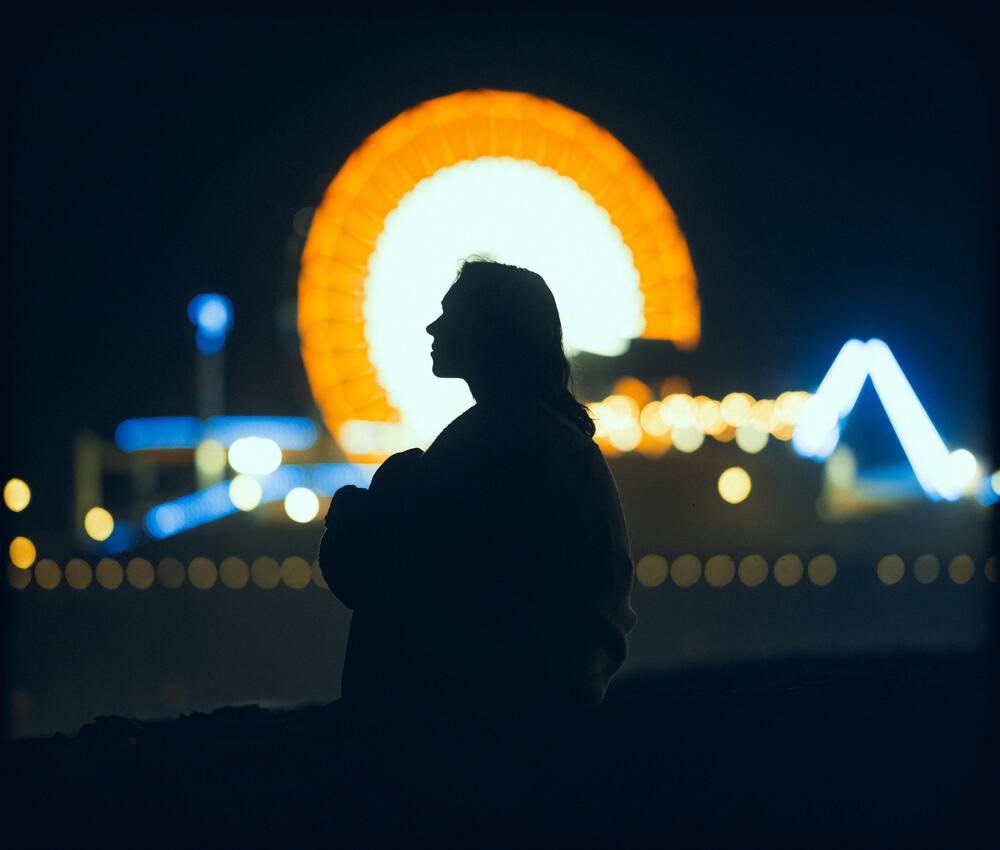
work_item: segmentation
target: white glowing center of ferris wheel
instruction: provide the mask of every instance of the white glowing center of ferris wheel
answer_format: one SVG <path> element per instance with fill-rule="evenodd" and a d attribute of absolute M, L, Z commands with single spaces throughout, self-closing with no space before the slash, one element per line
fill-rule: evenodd
<path fill-rule="evenodd" d="M 460 260 L 475 254 L 533 270 L 546 280 L 559 307 L 567 355 L 581 350 L 608 356 L 620 355 L 643 330 L 643 299 L 632 255 L 606 211 L 571 179 L 530 161 L 485 157 L 443 168 L 417 184 L 387 217 L 369 262 L 364 311 L 370 359 L 380 383 L 418 443 L 428 444 L 448 423 L 474 402 L 463 380 L 436 378 L 432 373 L 429 336 L 425 329 L 441 312 L 440 302 L 455 277 Z"/>

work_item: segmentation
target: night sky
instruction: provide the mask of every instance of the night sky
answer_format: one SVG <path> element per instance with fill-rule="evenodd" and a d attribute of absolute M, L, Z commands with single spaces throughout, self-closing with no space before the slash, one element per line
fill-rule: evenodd
<path fill-rule="evenodd" d="M 879 336 L 889 343 L 949 446 L 989 455 L 989 174 L 988 97 L 963 42 L 932 21 L 864 18 L 600 18 L 589 16 L 350 18 L 320 17 L 80 19 L 46 31 L 37 22 L 19 56 L 13 162 L 13 272 L 8 279 L 12 438 L 6 447 L 8 471 L 33 483 L 39 511 L 68 521 L 74 433 L 87 426 L 107 438 L 124 417 L 194 413 L 194 333 L 184 309 L 194 293 L 217 290 L 231 296 L 237 318 L 227 349 L 227 412 L 254 414 L 313 414 L 287 308 L 295 293 L 294 213 L 317 202 L 326 184 L 364 137 L 409 106 L 462 89 L 484 87 L 527 91 L 556 100 L 603 124 L 640 158 L 667 196 L 690 243 L 703 307 L 703 343 L 693 354 L 642 343 L 621 359 L 619 373 L 688 376 L 694 389 L 717 398 L 734 389 L 770 397 L 786 389 L 813 389 L 846 338 Z M 871 422 L 870 460 L 901 460 L 878 411 L 859 411 L 860 423 Z"/>

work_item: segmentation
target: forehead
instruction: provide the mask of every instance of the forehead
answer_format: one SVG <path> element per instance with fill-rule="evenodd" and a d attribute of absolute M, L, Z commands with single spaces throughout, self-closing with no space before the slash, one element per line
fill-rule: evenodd
<path fill-rule="evenodd" d="M 455 282 L 444 295 L 441 301 L 442 309 L 454 309 L 459 308 L 467 301 L 466 292 L 466 288 Z"/>

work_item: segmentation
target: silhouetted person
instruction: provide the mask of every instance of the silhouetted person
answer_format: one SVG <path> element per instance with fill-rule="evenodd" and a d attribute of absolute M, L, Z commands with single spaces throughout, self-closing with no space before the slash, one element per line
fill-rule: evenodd
<path fill-rule="evenodd" d="M 569 389 L 570 370 L 562 348 L 562 329 L 554 298 L 541 276 L 521 268 L 479 260 L 466 262 L 442 302 L 442 315 L 430 325 L 434 375 L 466 380 L 477 403 L 447 426 L 425 453 L 415 449 L 393 455 L 379 468 L 369 489 L 341 487 L 331 504 L 319 560 L 329 587 L 353 613 L 342 684 L 343 703 L 371 731 L 370 741 L 391 740 L 394 747 L 425 738 L 465 756 L 491 746 L 495 755 L 528 740 L 537 742 L 602 703 L 610 680 L 626 658 L 626 636 L 637 620 L 629 602 L 633 565 L 616 485 L 593 437 L 594 424 Z"/>

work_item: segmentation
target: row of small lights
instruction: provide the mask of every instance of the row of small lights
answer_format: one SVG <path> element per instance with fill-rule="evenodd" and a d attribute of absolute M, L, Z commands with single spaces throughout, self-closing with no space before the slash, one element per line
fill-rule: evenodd
<path fill-rule="evenodd" d="M 163 558 L 155 568 L 149 560 L 134 557 L 124 566 L 113 558 L 100 559 L 94 568 L 84 559 L 70 559 L 64 569 L 51 559 L 41 559 L 31 568 L 19 568 L 9 563 L 7 571 L 8 584 L 15 589 L 24 589 L 33 581 L 44 590 L 56 589 L 63 580 L 73 589 L 84 590 L 96 580 L 97 585 L 106 590 L 115 590 L 125 583 L 138 590 L 147 590 L 157 583 L 168 589 L 178 589 L 187 582 L 197 589 L 208 590 L 219 584 L 234 590 L 244 589 L 250 582 L 261 589 L 270 590 L 282 585 L 295 590 L 304 589 L 312 585 L 329 590 L 318 563 L 296 556 L 287 557 L 280 563 L 274 558 L 264 556 L 254 559 L 249 565 L 243 559 L 232 557 L 224 558 L 218 566 L 210 559 L 203 557 L 193 558 L 186 568 L 178 558 Z"/>
<path fill-rule="evenodd" d="M 825 554 L 816 555 L 805 565 L 797 555 L 785 554 L 776 559 L 772 568 L 762 555 L 752 554 L 741 559 L 738 565 L 729 555 L 714 555 L 703 564 L 698 557 L 688 554 L 680 555 L 669 564 L 660 554 L 646 554 L 635 565 L 635 578 L 640 585 L 651 588 L 664 584 L 669 577 L 677 587 L 687 588 L 696 585 L 702 577 L 712 587 L 727 587 L 736 577 L 744 586 L 755 587 L 765 583 L 770 571 L 778 585 L 789 587 L 798 584 L 805 574 L 815 586 L 828 586 L 837 576 L 837 564 L 832 556 Z M 887 586 L 898 584 L 906 574 L 906 563 L 900 555 L 892 554 L 881 558 L 876 567 L 876 576 Z M 912 568 L 914 578 L 921 584 L 931 584 L 941 573 L 941 562 L 935 555 L 925 554 L 915 558 Z M 946 569 L 954 584 L 967 584 L 975 574 L 975 562 L 969 555 L 960 554 L 950 560 Z M 995 556 L 985 560 L 983 571 L 985 578 L 992 583 L 997 583 L 997 565 Z"/>
<path fill-rule="evenodd" d="M 652 390 L 639 379 L 624 377 L 615 384 L 612 394 L 600 401 L 587 404 L 596 425 L 595 439 L 607 455 L 636 451 L 650 457 L 659 457 L 672 447 L 689 454 L 701 447 L 707 435 L 720 442 L 734 441 L 746 453 L 756 453 L 762 450 L 772 437 L 782 441 L 790 440 L 803 408 L 812 394 L 802 391 L 786 391 L 774 399 L 756 399 L 747 393 L 733 392 L 718 401 L 702 395 L 691 396 L 686 382 L 678 378 L 667 379 L 661 387 L 662 398 L 654 400 Z"/>
<path fill-rule="evenodd" d="M 220 583 L 229 589 L 242 589 L 252 581 L 258 588 L 270 590 L 281 585 L 298 590 L 312 585 L 329 590 L 318 564 L 297 556 L 286 557 L 280 564 L 276 559 L 262 556 L 248 564 L 240 558 L 227 557 L 217 566 L 208 558 L 196 557 L 186 566 L 175 558 L 163 558 L 156 567 L 146 559 L 132 558 L 124 568 L 116 559 L 102 558 L 94 569 L 83 559 L 70 559 L 64 570 L 53 560 L 41 559 L 31 570 L 8 565 L 8 583 L 15 589 L 25 589 L 32 581 L 45 590 L 56 589 L 63 579 L 73 589 L 84 590 L 95 580 L 105 590 L 115 590 L 125 582 L 135 589 L 147 590 L 157 582 L 167 589 L 177 589 L 187 581 L 197 589 L 208 590 Z M 686 588 L 697 584 L 702 577 L 712 587 L 724 587 L 737 578 L 744 586 L 755 587 L 764 583 L 770 571 L 778 585 L 788 587 L 798 584 L 805 575 L 816 586 L 830 585 L 837 575 L 837 562 L 828 554 L 817 555 L 806 564 L 795 554 L 780 556 L 771 567 L 761 554 L 745 556 L 738 564 L 728 555 L 713 555 L 703 565 L 695 555 L 680 555 L 670 565 L 662 555 L 648 554 L 636 562 L 635 573 L 638 584 L 651 588 L 664 584 L 669 576 L 678 587 Z M 902 557 L 892 554 L 879 559 L 875 572 L 882 583 L 891 586 L 899 583 L 905 575 L 906 565 Z M 941 562 L 935 555 L 925 554 L 915 558 L 912 567 L 913 576 L 920 584 L 930 584 L 940 576 Z M 967 584 L 974 577 L 975 565 L 969 554 L 952 557 L 947 566 L 948 577 L 957 585 Z M 997 581 L 996 558 L 991 556 L 984 564 L 983 574 L 991 584 Z"/>

